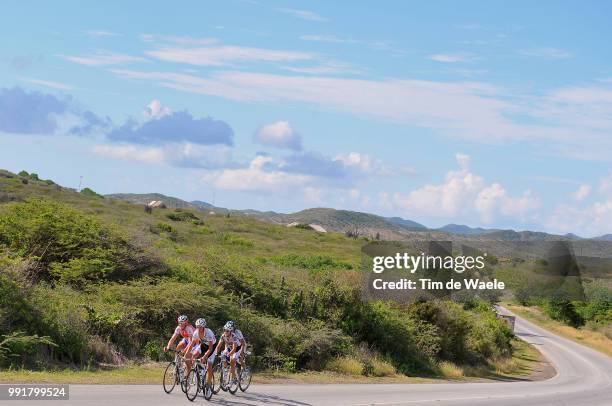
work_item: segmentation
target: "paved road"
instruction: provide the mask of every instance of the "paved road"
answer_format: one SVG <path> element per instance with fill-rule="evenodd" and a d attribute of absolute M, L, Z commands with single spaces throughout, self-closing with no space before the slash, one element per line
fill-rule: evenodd
<path fill-rule="evenodd" d="M 218 405 L 267 405 L 271 406 L 344 405 L 362 406 L 369 405 L 391 406 L 396 405 L 445 405 L 546 406 L 612 406 L 612 358 L 555 335 L 517 317 L 516 330 L 520 337 L 533 344 L 552 362 L 558 373 L 552 379 L 536 382 L 521 381 L 503 382 L 424 384 L 353 384 L 331 385 L 252 385 L 248 392 L 234 396 L 224 393 L 214 396 L 210 403 Z M 64 404 L 78 406 L 127 405 L 131 406 L 176 405 L 190 405 L 179 389 L 167 396 L 159 386 L 106 386 L 70 385 L 70 402 L 52 402 L 51 405 Z M 24 406 L 28 401 L 4 402 Z M 200 405 L 208 403 L 199 397 L 194 403 Z"/>

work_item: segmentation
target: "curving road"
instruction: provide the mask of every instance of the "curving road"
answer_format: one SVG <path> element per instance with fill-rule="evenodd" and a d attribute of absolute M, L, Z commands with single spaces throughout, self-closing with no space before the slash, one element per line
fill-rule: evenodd
<path fill-rule="evenodd" d="M 268 405 L 272 406 L 343 405 L 363 406 L 368 405 L 444 405 L 547 406 L 608 406 L 612 405 L 612 358 L 568 340 L 557 336 L 518 317 L 515 328 L 518 335 L 526 341 L 535 345 L 556 368 L 558 374 L 549 380 L 534 382 L 523 381 L 501 382 L 423 384 L 348 384 L 326 385 L 253 385 L 248 392 L 234 396 L 222 393 L 213 397 L 210 403 L 218 405 Z M 70 401 L 51 403 L 88 406 L 107 405 L 151 406 L 156 405 L 191 405 L 181 392 L 176 390 L 170 395 L 164 394 L 160 386 L 120 386 L 70 385 Z M 199 397 L 194 403 L 200 405 L 208 403 Z M 24 400 L 4 404 L 24 405 Z"/>

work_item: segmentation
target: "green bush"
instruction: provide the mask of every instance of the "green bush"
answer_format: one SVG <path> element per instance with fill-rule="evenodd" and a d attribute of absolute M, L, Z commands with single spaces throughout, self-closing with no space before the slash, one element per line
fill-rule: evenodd
<path fill-rule="evenodd" d="M 5 246 L 16 255 L 36 261 L 37 278 L 59 280 L 82 285 L 86 281 L 97 281 L 105 279 L 120 279 L 137 275 L 156 264 L 156 260 L 131 244 L 115 231 L 101 225 L 92 217 L 83 214 L 67 206 L 40 199 L 31 199 L 25 202 L 12 204 L 0 215 L 0 244 Z"/>
<path fill-rule="evenodd" d="M 87 187 L 85 187 L 79 192 L 82 194 L 88 196 L 100 198 L 103 198 L 103 196 L 95 192 L 91 189 Z"/>
<path fill-rule="evenodd" d="M 201 221 L 201 219 L 192 213 L 190 212 L 183 211 L 179 209 L 176 209 L 175 212 L 167 214 L 166 217 L 171 220 L 176 221 Z"/>

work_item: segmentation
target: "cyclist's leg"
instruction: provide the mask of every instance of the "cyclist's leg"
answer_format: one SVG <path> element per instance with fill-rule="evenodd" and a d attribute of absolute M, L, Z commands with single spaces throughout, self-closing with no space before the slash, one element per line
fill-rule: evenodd
<path fill-rule="evenodd" d="M 213 347 L 213 350 L 209 356 L 206 362 L 206 384 L 210 384 L 212 380 L 212 372 L 213 366 L 216 356 L 215 352 Z"/>

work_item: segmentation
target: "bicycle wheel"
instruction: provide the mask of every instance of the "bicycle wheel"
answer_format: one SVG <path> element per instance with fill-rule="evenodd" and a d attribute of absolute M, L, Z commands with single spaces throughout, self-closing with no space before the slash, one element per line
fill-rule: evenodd
<path fill-rule="evenodd" d="M 239 378 L 238 382 L 240 390 L 244 392 L 247 390 L 250 385 L 251 381 L 251 373 L 250 369 L 247 365 L 246 367 L 240 369 L 238 374 Z"/>
<path fill-rule="evenodd" d="M 176 385 L 177 381 L 176 370 L 176 366 L 175 362 L 170 362 L 166 368 L 164 374 L 163 383 L 163 387 L 164 391 L 168 394 L 172 392 L 172 391 Z"/>
<path fill-rule="evenodd" d="M 193 401 L 197 396 L 200 390 L 200 375 L 199 368 L 193 367 L 187 376 L 185 380 L 186 384 L 185 383 L 186 389 L 185 393 L 188 400 Z"/>
<path fill-rule="evenodd" d="M 188 371 L 185 371 L 185 367 L 181 364 L 177 369 L 178 369 L 179 380 L 181 385 L 181 389 L 183 393 L 187 393 L 187 376 Z"/>
<path fill-rule="evenodd" d="M 239 380 L 239 376 L 238 374 L 239 372 L 236 368 L 236 378 L 232 378 L 230 368 L 228 368 L 227 375 L 228 380 L 227 381 L 227 389 L 231 394 L 235 394 L 237 392 L 239 384 L 238 385 Z"/>
<path fill-rule="evenodd" d="M 223 374 L 222 367 L 220 363 L 217 363 L 214 367 L 212 373 L 213 371 L 213 393 L 216 394 L 222 389 L 223 385 Z"/>
<path fill-rule="evenodd" d="M 212 380 L 210 384 L 204 384 L 203 393 L 204 398 L 208 401 L 209 400 L 211 399 L 214 392 L 214 380 Z"/>

